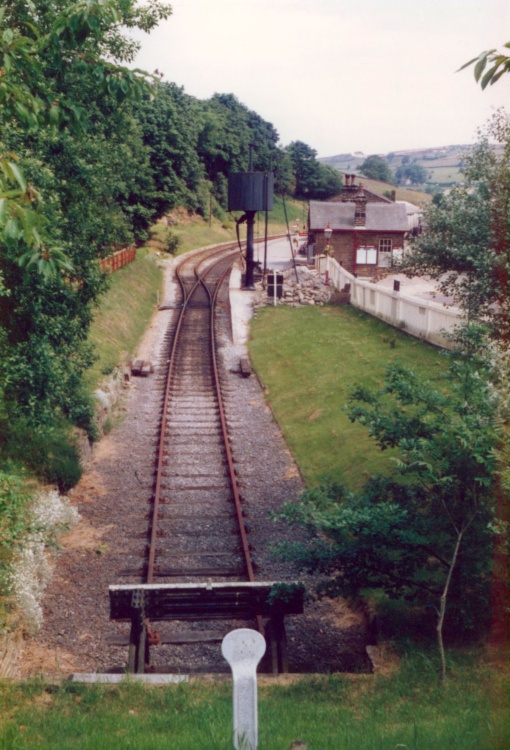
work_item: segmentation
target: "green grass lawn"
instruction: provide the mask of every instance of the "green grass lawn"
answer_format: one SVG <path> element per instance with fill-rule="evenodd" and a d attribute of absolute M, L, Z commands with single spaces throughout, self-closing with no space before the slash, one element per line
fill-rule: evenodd
<path fill-rule="evenodd" d="M 350 306 L 336 306 L 292 308 L 291 307 L 264 308 L 253 322 L 250 352 L 256 370 L 266 388 L 274 414 L 308 485 L 313 487 L 324 477 L 343 478 L 352 488 L 361 486 L 370 474 L 392 470 L 391 451 L 381 452 L 369 437 L 366 429 L 358 424 L 351 424 L 345 410 L 351 388 L 357 383 L 375 386 L 382 385 L 386 366 L 395 359 L 405 363 L 422 376 L 444 387 L 446 360 L 440 350 L 407 335 Z"/>
<path fill-rule="evenodd" d="M 384 674 L 369 676 L 343 675 L 297 678 L 288 684 L 269 685 L 266 679 L 259 688 L 259 750 L 287 750 L 294 739 L 302 739 L 310 750 L 394 750 L 399 747 L 420 750 L 501 750 L 509 746 L 507 680 L 502 669 L 491 669 L 480 657 L 470 656 L 458 658 L 449 681 L 442 689 L 437 682 L 436 667 L 428 656 L 415 652 Z M 161 688 L 149 688 L 136 684 L 109 687 L 66 684 L 60 687 L 45 686 L 42 682 L 0 686 L 0 750 L 167 750 L 227 750 L 232 747 L 231 737 L 232 715 L 230 682 L 201 682 Z"/>

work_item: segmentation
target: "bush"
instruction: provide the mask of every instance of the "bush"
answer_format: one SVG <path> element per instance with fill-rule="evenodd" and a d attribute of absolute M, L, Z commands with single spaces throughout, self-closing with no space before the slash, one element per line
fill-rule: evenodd
<path fill-rule="evenodd" d="M 71 434 L 71 427 L 63 421 L 51 426 L 35 428 L 31 427 L 21 418 L 11 420 L 0 420 L 0 440 L 2 447 L 0 456 L 25 467 L 33 473 L 40 481 L 57 485 L 61 493 L 65 492 L 75 486 L 79 480 L 82 472 L 77 448 Z"/>
<path fill-rule="evenodd" d="M 180 245 L 180 238 L 173 234 L 171 230 L 168 227 L 161 236 L 160 240 L 164 246 L 165 251 L 172 255 L 176 255 L 177 252 Z"/>

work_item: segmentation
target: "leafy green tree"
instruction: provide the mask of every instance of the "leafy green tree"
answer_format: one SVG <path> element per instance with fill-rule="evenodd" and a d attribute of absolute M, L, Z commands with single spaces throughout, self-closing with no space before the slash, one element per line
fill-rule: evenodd
<path fill-rule="evenodd" d="M 393 175 L 384 157 L 377 155 L 369 155 L 360 166 L 360 171 L 368 178 L 391 183 L 393 180 Z"/>
<path fill-rule="evenodd" d="M 204 166 L 207 177 L 212 184 L 214 194 L 219 203 L 226 209 L 226 195 L 224 186 L 230 172 L 247 171 L 249 162 L 249 145 L 254 144 L 254 169 L 260 171 L 269 170 L 273 165 L 273 156 L 277 150 L 278 134 L 272 124 L 265 121 L 256 113 L 250 110 L 232 94 L 215 94 L 211 99 L 200 103 L 198 117 L 201 124 L 197 149 L 199 157 Z"/>
<path fill-rule="evenodd" d="M 409 180 L 410 184 L 416 185 L 425 183 L 427 180 L 427 172 L 425 168 L 417 163 L 412 163 L 398 167 L 395 172 L 395 178 L 398 184 L 404 184 Z"/>
<path fill-rule="evenodd" d="M 316 178 L 318 169 L 317 152 L 305 143 L 300 141 L 295 141 L 285 148 L 291 160 L 296 183 L 295 192 L 296 196 L 309 197 L 314 190 L 316 185 Z"/>
<path fill-rule="evenodd" d="M 341 190 L 343 185 L 341 176 L 338 170 L 327 164 L 319 163 L 319 166 L 316 185 L 313 194 L 313 198 L 320 200 L 324 200 L 330 197 L 338 194 Z"/>
<path fill-rule="evenodd" d="M 145 193 L 145 205 L 151 207 L 158 218 L 171 208 L 181 205 L 193 211 L 201 209 L 198 193 L 199 184 L 205 177 L 205 171 L 198 154 L 198 142 L 202 123 L 200 107 L 194 98 L 186 95 L 182 89 L 173 84 L 161 83 L 155 87 L 154 95 L 146 95 L 135 107 L 135 116 L 141 127 L 144 147 L 148 150 L 151 175 L 154 183 L 152 190 Z"/>
<path fill-rule="evenodd" d="M 142 95 L 148 77 L 111 61 L 132 53 L 137 45 L 127 40 L 123 49 L 121 25 L 137 26 L 137 19 L 149 30 L 170 8 L 154 1 L 143 10 L 132 0 L 82 0 L 78 2 L 51 0 L 44 3 L 14 2 L 1 12 L 0 57 L 0 98 L 2 102 L 0 148 L 3 177 L 0 216 L 0 268 L 5 292 L 0 301 L 0 392 L 11 415 L 21 413 L 35 426 L 49 423 L 61 412 L 85 426 L 90 413 L 81 392 L 81 376 L 92 359 L 86 340 L 93 304 L 106 283 L 96 261 L 116 244 L 132 241 L 147 220 L 142 195 L 150 176 L 138 126 L 126 110 L 127 100 Z"/>
<path fill-rule="evenodd" d="M 309 545 L 286 545 L 285 554 L 310 569 L 330 574 L 329 593 L 354 596 L 363 590 L 381 588 L 392 597 L 418 601 L 435 610 L 437 639 L 441 662 L 441 679 L 446 673 L 443 631 L 451 597 L 456 603 L 457 623 L 473 616 L 484 597 L 487 605 L 489 587 L 490 535 L 489 525 L 494 517 L 493 480 L 497 439 L 494 423 L 497 401 L 483 367 L 464 359 L 451 367 L 449 394 L 432 387 L 398 364 L 389 366 L 385 384 L 379 391 L 357 386 L 353 391 L 349 412 L 351 419 L 365 425 L 381 449 L 398 448 L 397 475 L 393 478 L 371 478 L 361 493 L 354 493 L 338 487 L 323 488 L 307 493 L 296 503 L 284 506 L 283 517 L 319 533 Z"/>
<path fill-rule="evenodd" d="M 464 158 L 464 186 L 456 187 L 427 209 L 425 216 L 426 231 L 414 240 L 402 263 L 402 270 L 410 276 L 425 274 L 436 280 L 439 290 L 452 298 L 465 312 L 468 321 L 490 326 L 493 334 L 501 340 L 509 341 L 510 325 L 510 306 L 508 287 L 510 263 L 509 237 L 510 197 L 510 119 L 500 111 L 493 118 L 475 146 Z M 504 146 L 502 157 L 497 157 L 489 140 L 500 142 Z"/>
<path fill-rule="evenodd" d="M 339 193 L 342 187 L 342 182 L 339 172 L 328 165 L 321 164 L 317 159 L 317 152 L 302 141 L 294 141 L 284 149 L 291 159 L 295 180 L 295 196 L 306 199 L 325 199 Z"/>
<path fill-rule="evenodd" d="M 425 219 L 427 230 L 412 244 L 410 253 L 404 259 L 403 269 L 410 275 L 428 274 L 437 281 L 438 289 L 451 296 L 464 312 L 467 325 L 460 326 L 456 334 L 457 344 L 469 352 L 480 352 L 480 328 L 490 336 L 483 355 L 494 364 L 492 379 L 494 389 L 499 395 L 499 407 L 496 419 L 499 426 L 494 490 L 497 500 L 497 512 L 500 517 L 508 519 L 510 476 L 510 423 L 508 414 L 510 329 L 510 299 L 508 294 L 510 265 L 510 119 L 500 110 L 491 119 L 473 149 L 463 160 L 465 186 L 454 189 L 426 212 Z M 496 539 L 494 554 L 495 570 L 493 586 L 495 592 L 492 633 L 495 638 L 508 637 L 508 607 L 510 599 L 506 545 L 508 532 Z M 494 142 L 503 145 L 502 152 L 497 156 L 492 146 Z"/>

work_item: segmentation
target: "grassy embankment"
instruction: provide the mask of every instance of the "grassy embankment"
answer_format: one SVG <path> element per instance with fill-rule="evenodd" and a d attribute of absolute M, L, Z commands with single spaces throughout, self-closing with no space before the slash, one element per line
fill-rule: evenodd
<path fill-rule="evenodd" d="M 177 254 L 179 255 L 195 248 L 217 243 L 236 240 L 235 219 L 230 215 L 225 215 L 224 221 L 213 217 L 210 226 L 208 220 L 196 215 L 188 217 L 180 215 L 182 219 L 180 223 L 169 228 L 165 223 L 158 223 L 153 229 L 152 235 L 155 240 L 162 240 L 168 232 L 179 239 Z M 287 232 L 283 202 L 281 198 L 275 196 L 273 211 L 269 212 L 268 219 L 268 236 L 283 234 Z M 296 221 L 300 227 L 307 222 L 308 208 L 307 203 L 290 199 L 286 199 L 287 214 L 290 228 Z M 264 214 L 259 212 L 256 217 L 255 228 L 255 238 L 263 238 L 265 231 L 264 224 L 265 220 Z M 240 227 L 241 241 L 246 238 L 246 224 Z M 236 212 L 234 217 L 239 218 L 241 212 Z"/>
<path fill-rule="evenodd" d="M 111 276 L 109 290 L 101 297 L 89 335 L 89 340 L 93 345 L 97 360 L 86 375 L 86 384 L 90 390 L 96 388 L 104 377 L 109 375 L 122 361 L 127 356 L 132 355 L 156 307 L 162 283 L 162 270 L 156 263 L 157 257 L 146 248 L 138 249 L 136 261 L 115 272 Z"/>
<path fill-rule="evenodd" d="M 430 750 L 457 748 L 461 750 L 503 750 L 510 742 L 504 676 L 489 664 L 480 667 L 470 654 L 458 659 L 447 684 L 440 689 L 434 666 L 426 656 L 416 653 L 401 658 L 398 668 L 373 676 L 326 676 L 297 679 L 287 684 L 262 684 L 259 689 L 259 750 L 288 750 L 292 740 L 301 739 L 313 750 L 392 750 L 399 748 Z M 0 686 L 0 749 L 47 750 L 163 750 L 228 750 L 231 746 L 231 688 L 230 684 L 201 682 L 163 688 L 146 688 L 135 684 L 117 687 L 67 685 L 51 687 L 39 682 L 25 685 Z"/>

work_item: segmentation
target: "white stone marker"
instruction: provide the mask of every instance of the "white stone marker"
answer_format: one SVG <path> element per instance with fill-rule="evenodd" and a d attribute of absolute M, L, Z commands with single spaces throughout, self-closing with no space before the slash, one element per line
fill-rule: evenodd
<path fill-rule="evenodd" d="M 222 654 L 229 664 L 233 675 L 233 739 L 235 750 L 257 750 L 258 740 L 258 720 L 256 668 L 266 650 L 266 643 L 264 637 L 257 631 L 250 629 L 244 628 L 232 631 L 226 635 L 222 642 Z"/>

